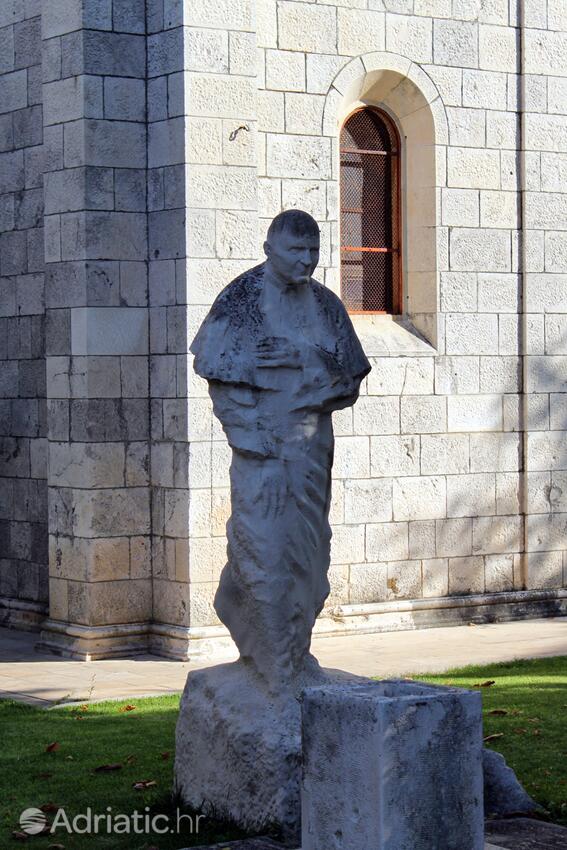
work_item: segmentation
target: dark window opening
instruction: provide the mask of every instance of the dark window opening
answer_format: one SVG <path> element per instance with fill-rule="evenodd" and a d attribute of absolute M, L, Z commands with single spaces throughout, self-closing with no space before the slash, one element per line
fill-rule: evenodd
<path fill-rule="evenodd" d="M 398 133 L 389 116 L 375 108 L 362 108 L 353 113 L 344 124 L 340 136 L 340 175 L 341 209 L 340 214 L 341 250 L 341 296 L 349 312 L 401 313 L 400 202 L 399 196 L 400 148 Z"/>

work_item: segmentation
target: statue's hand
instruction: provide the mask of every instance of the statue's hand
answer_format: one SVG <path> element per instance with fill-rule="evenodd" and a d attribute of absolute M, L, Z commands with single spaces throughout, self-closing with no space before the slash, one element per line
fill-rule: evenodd
<path fill-rule="evenodd" d="M 285 508 L 287 492 L 287 483 L 280 473 L 276 472 L 265 477 L 262 483 L 260 491 L 254 500 L 255 503 L 260 502 L 262 511 L 263 518 L 276 517 L 282 513 Z"/>
<path fill-rule="evenodd" d="M 279 367 L 298 368 L 301 366 L 299 350 L 290 345 L 287 339 L 280 337 L 264 337 L 258 344 L 255 350 L 255 354 L 258 368 L 275 368 Z"/>

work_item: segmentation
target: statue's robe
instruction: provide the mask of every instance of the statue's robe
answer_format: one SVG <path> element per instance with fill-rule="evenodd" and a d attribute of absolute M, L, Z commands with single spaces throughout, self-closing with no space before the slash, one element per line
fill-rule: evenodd
<path fill-rule="evenodd" d="M 228 628 L 244 661 L 249 662 L 273 690 L 281 687 L 302 669 L 308 656 L 312 629 L 329 593 L 328 574 L 331 532 L 328 520 L 334 443 L 331 412 L 355 404 L 360 384 L 370 367 L 342 302 L 331 291 L 312 279 L 311 283 L 282 289 L 264 280 L 264 263 L 234 279 L 218 296 L 189 349 L 195 355 L 194 370 L 208 381 L 215 414 L 220 420 L 233 452 L 230 474 L 232 514 L 227 525 L 227 563 L 222 572 L 214 603 L 218 616 Z M 266 340 L 275 340 L 275 347 L 288 347 L 296 353 L 293 365 L 266 367 L 257 354 Z"/>

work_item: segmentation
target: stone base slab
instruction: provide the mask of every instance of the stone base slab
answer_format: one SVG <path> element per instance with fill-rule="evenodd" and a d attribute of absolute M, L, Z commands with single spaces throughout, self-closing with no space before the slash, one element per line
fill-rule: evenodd
<path fill-rule="evenodd" d="M 241 661 L 193 671 L 189 674 L 181 702 L 176 734 L 176 750 L 173 789 L 190 808 L 219 819 L 235 823 L 245 830 L 257 833 L 274 827 L 281 829 L 284 841 L 296 847 L 300 839 L 300 780 L 302 753 L 299 694 L 309 685 L 366 681 L 346 673 L 321 668 L 313 657 L 308 658 L 304 672 L 295 678 L 291 686 L 274 696 L 269 694 L 252 669 Z"/>
<path fill-rule="evenodd" d="M 9 597 L 0 597 L 0 626 L 3 627 L 36 632 L 40 630 L 48 612 L 48 607 L 46 603 L 41 603 L 29 602 Z"/>
<path fill-rule="evenodd" d="M 475 624 L 501 623 L 567 615 L 567 589 L 540 591 L 523 591 L 353 605 L 336 606 L 317 620 L 313 634 L 319 637 L 378 633 L 462 625 L 471 622 Z M 0 598 L 0 624 L 42 631 L 37 649 L 81 660 L 93 660 L 149 653 L 175 660 L 208 662 L 225 660 L 236 653 L 234 645 L 224 626 L 183 627 L 166 624 L 144 623 L 93 627 L 77 626 L 42 618 L 40 611 L 19 612 L 17 608 L 4 606 Z M 19 616 L 24 621 L 32 625 L 17 625 Z M 1 622 L 3 609 L 5 619 L 12 622 Z M 20 603 L 23 607 L 32 603 Z"/>

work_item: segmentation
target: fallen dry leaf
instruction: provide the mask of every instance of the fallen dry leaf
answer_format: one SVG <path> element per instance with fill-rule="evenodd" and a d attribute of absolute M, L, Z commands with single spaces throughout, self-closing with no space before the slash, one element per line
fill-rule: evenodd
<path fill-rule="evenodd" d="M 518 727 L 513 730 L 516 734 L 525 734 L 527 731 L 527 729 L 522 727 Z"/>
<path fill-rule="evenodd" d="M 29 837 L 27 834 L 19 831 L 13 831 L 12 833 L 12 837 L 16 840 L 23 841 L 27 841 Z"/>
<path fill-rule="evenodd" d="M 58 806 L 52 802 L 47 803 L 40 806 L 40 810 L 45 813 L 50 813 L 58 811 L 60 807 Z"/>
<path fill-rule="evenodd" d="M 129 704 L 126 705 L 119 708 L 120 713 L 121 712 L 128 712 L 132 711 L 136 709 L 136 706 Z"/>
<path fill-rule="evenodd" d="M 493 709 L 488 712 L 488 715 L 495 716 L 506 716 L 509 712 L 505 709 Z"/>
<path fill-rule="evenodd" d="M 39 779 L 46 780 L 52 777 L 53 775 L 52 773 L 47 772 L 38 774 L 36 778 Z"/>
<path fill-rule="evenodd" d="M 52 752 L 56 751 L 60 749 L 60 744 L 56 741 L 51 743 L 46 746 L 46 752 Z"/>
<path fill-rule="evenodd" d="M 489 742 L 495 740 L 504 736 L 504 733 L 494 733 L 483 738 L 484 742 Z"/>
<path fill-rule="evenodd" d="M 477 683 L 472 686 L 475 687 L 482 687 L 480 688 L 491 687 L 494 683 L 495 685 L 495 680 L 488 680 L 481 683 Z"/>
<path fill-rule="evenodd" d="M 114 771 L 122 769 L 122 763 L 111 763 L 107 764 L 101 765 L 95 768 L 93 772 L 107 772 Z"/>
<path fill-rule="evenodd" d="M 48 850 L 65 850 L 65 846 L 62 844 L 52 844 L 48 845 Z"/>
<path fill-rule="evenodd" d="M 134 764 L 136 761 L 136 756 L 132 754 L 131 754 L 127 756 L 125 760 L 127 764 Z"/>
<path fill-rule="evenodd" d="M 169 759 L 170 755 L 170 751 L 165 751 L 161 753 L 161 758 L 162 760 L 166 760 Z"/>
<path fill-rule="evenodd" d="M 153 780 L 139 780 L 141 781 L 134 782 L 132 786 L 135 790 L 143 790 L 157 785 L 157 782 Z"/>

